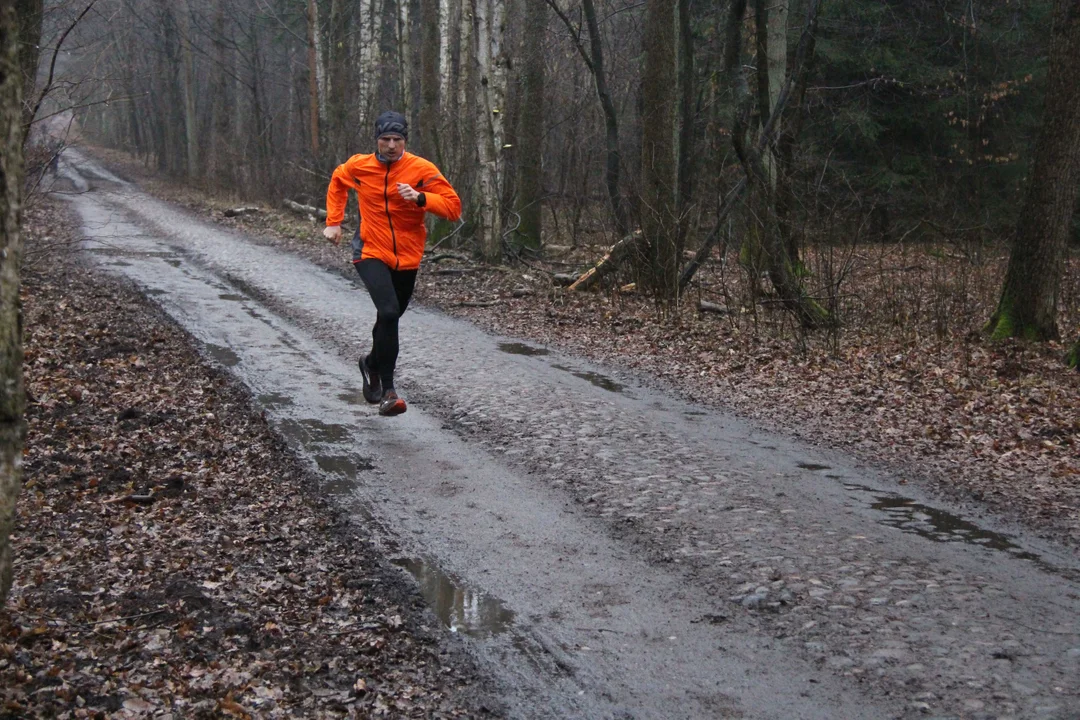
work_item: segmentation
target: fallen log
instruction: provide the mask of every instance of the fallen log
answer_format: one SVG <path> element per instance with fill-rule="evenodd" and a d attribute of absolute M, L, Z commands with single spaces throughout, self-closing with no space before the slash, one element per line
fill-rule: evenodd
<path fill-rule="evenodd" d="M 553 281 L 555 285 L 562 287 L 570 286 L 574 283 L 578 276 L 576 274 L 566 273 L 557 273 L 553 275 Z"/>
<path fill-rule="evenodd" d="M 639 230 L 628 235 L 612 246 L 602 259 L 570 285 L 569 290 L 573 291 L 586 290 L 594 285 L 601 279 L 616 269 L 622 261 L 643 239 L 643 233 Z"/>
<path fill-rule="evenodd" d="M 256 213 L 260 211 L 260 208 L 256 207 L 239 207 L 225 210 L 222 214 L 226 217 L 236 217 Z"/>
<path fill-rule="evenodd" d="M 432 263 L 438 263 L 444 260 L 453 259 L 463 262 L 469 262 L 472 260 L 467 256 L 459 253 L 449 252 L 445 252 L 441 253 L 433 254 L 425 258 L 426 261 Z"/>
<path fill-rule="evenodd" d="M 698 306 L 699 312 L 709 312 L 724 315 L 730 314 L 731 310 L 725 306 L 713 303 L 704 300 L 700 300 Z"/>
<path fill-rule="evenodd" d="M 302 204 L 288 199 L 284 199 L 282 204 L 287 208 L 298 214 L 310 216 L 325 220 L 326 218 L 326 211 L 317 207 Z"/>

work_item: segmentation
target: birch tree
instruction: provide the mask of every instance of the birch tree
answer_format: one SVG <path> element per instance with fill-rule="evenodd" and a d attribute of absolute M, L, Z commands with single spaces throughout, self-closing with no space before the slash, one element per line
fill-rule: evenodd
<path fill-rule="evenodd" d="M 501 258 L 502 214 L 499 201 L 501 197 L 501 168 L 500 157 L 503 145 L 506 90 L 505 19 L 505 0 L 475 0 L 477 37 L 476 58 L 479 80 L 480 101 L 477 105 L 477 136 L 479 156 L 477 183 L 477 234 L 482 257 L 489 262 L 496 262 Z"/>

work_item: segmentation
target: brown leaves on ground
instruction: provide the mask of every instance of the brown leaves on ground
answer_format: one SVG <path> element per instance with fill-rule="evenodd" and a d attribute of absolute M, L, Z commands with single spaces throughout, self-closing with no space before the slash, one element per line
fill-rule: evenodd
<path fill-rule="evenodd" d="M 29 427 L 25 481 L 14 539 L 16 585 L 0 621 L 0 717 L 456 717 L 470 715 L 472 671 L 462 657 L 443 655 L 398 577 L 340 512 L 321 500 L 316 481 L 295 461 L 231 380 L 200 362 L 190 339 L 127 287 L 86 270 L 71 254 L 52 257 L 25 277 L 27 413 Z M 44 219 L 36 210 L 26 221 L 31 228 Z M 52 232 L 63 208 L 50 208 Z"/>

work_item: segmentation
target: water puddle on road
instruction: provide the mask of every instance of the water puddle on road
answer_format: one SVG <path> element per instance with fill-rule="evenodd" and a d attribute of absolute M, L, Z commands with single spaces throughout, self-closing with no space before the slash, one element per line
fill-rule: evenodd
<path fill-rule="evenodd" d="M 542 356 L 551 354 L 549 350 L 528 345 L 523 343 L 513 342 L 498 343 L 498 349 L 503 352 L 511 354 L 527 356 Z"/>
<path fill-rule="evenodd" d="M 264 407 L 269 408 L 278 408 L 293 405 L 293 400 L 288 396 L 277 393 L 260 394 L 257 398 L 258 402 Z"/>
<path fill-rule="evenodd" d="M 367 404 L 362 392 L 357 390 L 353 390 L 348 392 L 338 394 L 337 398 L 350 405 L 362 405 Z"/>
<path fill-rule="evenodd" d="M 149 258 L 177 258 L 176 252 L 156 251 L 144 251 L 110 247 L 91 247 L 85 249 L 88 253 L 110 257 Z"/>
<path fill-rule="evenodd" d="M 620 393 L 624 391 L 624 386 L 605 376 L 599 373 L 587 371 L 576 371 L 568 367 L 557 364 L 552 364 L 553 368 L 567 372 L 600 388 L 611 392 Z"/>
<path fill-rule="evenodd" d="M 351 428 L 345 425 L 324 423 L 320 420 L 307 418 L 298 420 L 290 419 L 283 419 L 277 426 L 278 430 L 288 441 L 307 447 L 314 443 L 322 443 L 329 444 L 340 443 L 350 438 Z"/>
<path fill-rule="evenodd" d="M 223 293 L 218 295 L 219 299 L 230 301 L 243 301 L 247 299 L 245 296 L 239 294 L 231 293 Z"/>
<path fill-rule="evenodd" d="M 1071 578 L 1076 574 L 1070 570 L 1052 565 L 1036 554 L 1022 549 L 1006 535 L 988 530 L 946 511 L 918 503 L 912 499 L 893 493 L 886 493 L 861 485 L 845 483 L 845 488 L 871 494 L 873 498 L 870 508 L 886 515 L 881 522 L 904 532 L 918 535 L 935 542 L 957 542 L 970 545 L 975 545 L 1006 553 L 1015 558 L 1030 561 L 1041 569 L 1051 573 Z"/>
<path fill-rule="evenodd" d="M 503 633 L 509 630 L 514 620 L 514 614 L 496 599 L 463 585 L 436 566 L 421 558 L 400 558 L 392 560 L 393 564 L 406 569 L 419 583 L 421 593 L 439 619 L 453 632 L 475 637 L 487 637 Z"/>
<path fill-rule="evenodd" d="M 808 462 L 801 462 L 797 463 L 797 467 L 801 469 L 812 471 L 828 470 L 832 467 L 821 464 Z"/>
<path fill-rule="evenodd" d="M 234 367 L 240 363 L 240 358 L 229 348 L 211 343 L 205 343 L 206 350 L 210 357 L 225 367 Z"/>

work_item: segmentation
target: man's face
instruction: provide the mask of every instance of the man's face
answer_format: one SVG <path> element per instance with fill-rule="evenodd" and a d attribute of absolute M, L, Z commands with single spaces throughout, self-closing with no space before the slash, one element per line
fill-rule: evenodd
<path fill-rule="evenodd" d="M 404 152 L 406 141 L 401 135 L 391 134 L 385 134 L 377 139 L 379 154 L 384 158 L 391 161 L 399 159 Z"/>

